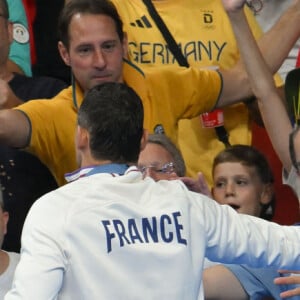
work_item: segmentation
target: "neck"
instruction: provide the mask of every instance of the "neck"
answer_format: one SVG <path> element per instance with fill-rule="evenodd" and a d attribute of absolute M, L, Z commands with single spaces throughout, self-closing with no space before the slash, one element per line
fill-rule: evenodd
<path fill-rule="evenodd" d="M 0 275 L 4 273 L 6 270 L 9 264 L 9 257 L 7 253 L 1 250 L 0 251 Z"/>
<path fill-rule="evenodd" d="M 114 163 L 110 160 L 100 160 L 92 159 L 88 159 L 86 160 L 82 160 L 81 164 L 80 165 L 81 168 L 84 168 L 92 166 L 97 166 L 110 164 Z"/>

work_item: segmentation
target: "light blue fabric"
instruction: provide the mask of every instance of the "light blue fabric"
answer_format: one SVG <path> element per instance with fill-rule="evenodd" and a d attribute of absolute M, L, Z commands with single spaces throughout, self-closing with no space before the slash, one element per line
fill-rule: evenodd
<path fill-rule="evenodd" d="M 269 268 L 250 268 L 244 265 L 223 265 L 226 267 L 235 275 L 240 282 L 246 292 L 249 296 L 249 300 L 258 300 L 263 298 L 261 297 L 272 297 L 276 300 L 281 300 L 280 296 L 279 296 L 281 292 L 292 289 L 294 287 L 291 285 L 275 285 L 273 282 L 275 278 L 281 276 L 277 271 L 277 269 Z M 295 297 L 289 297 L 290 300 L 294 299 L 295 300 L 300 298 Z"/>
<path fill-rule="evenodd" d="M 21 0 L 8 0 L 8 5 L 10 17 L 10 21 L 14 23 L 14 39 L 10 47 L 9 59 L 16 63 L 23 71 L 25 75 L 30 76 L 32 75 L 31 68 L 30 47 L 28 26 L 26 14 L 23 4 Z M 19 33 L 16 36 L 16 31 Z"/>

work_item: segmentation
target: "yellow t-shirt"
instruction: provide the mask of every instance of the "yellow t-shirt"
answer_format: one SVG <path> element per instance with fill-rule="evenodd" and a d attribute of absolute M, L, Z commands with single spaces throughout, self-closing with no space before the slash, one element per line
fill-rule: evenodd
<path fill-rule="evenodd" d="M 153 3 L 178 44 L 179 44 L 190 65 L 205 68 L 230 68 L 239 60 L 239 53 L 235 38 L 230 22 L 224 9 L 221 0 L 154 0 Z M 111 0 L 116 6 L 123 22 L 125 31 L 128 37 L 129 49 L 129 59 L 135 63 L 144 70 L 151 66 L 170 65 L 177 64 L 166 43 L 161 33 L 150 16 L 145 6 L 141 0 Z M 203 128 L 199 116 L 191 120 L 182 120 L 179 124 L 179 144 L 187 166 L 187 175 L 194 177 L 198 171 L 202 171 L 210 184 L 212 183 L 211 171 L 213 158 L 225 147 L 218 139 L 214 129 Z M 224 109 L 224 119 L 225 127 L 230 136 L 229 140 L 231 144 L 251 144 L 251 138 L 250 123 L 248 111 L 244 104 L 238 104 Z M 249 9 L 245 8 L 248 21 L 255 37 L 259 38 L 262 32 L 255 18 Z M 279 76 L 276 82 L 281 83 Z"/>
<path fill-rule="evenodd" d="M 162 127 L 176 144 L 177 138 L 177 129 L 179 120 L 183 118 L 191 118 L 203 112 L 213 109 L 218 100 L 222 85 L 221 75 L 215 71 L 170 66 L 159 68 L 151 68 L 143 73 L 131 64 L 124 62 L 124 81 L 135 90 L 142 99 L 144 108 L 144 126 L 151 132 L 158 126 Z M 51 171 L 60 186 L 66 182 L 64 178 L 65 173 L 73 171 L 78 168 L 75 151 L 75 131 L 77 115 L 77 108 L 82 104 L 83 94 L 79 87 L 73 94 L 73 88 L 69 87 L 50 100 L 43 99 L 26 102 L 16 108 L 26 114 L 31 124 L 31 137 L 28 150 L 37 156 Z M 204 89 L 199 88 L 200 84 L 207 87 Z"/>

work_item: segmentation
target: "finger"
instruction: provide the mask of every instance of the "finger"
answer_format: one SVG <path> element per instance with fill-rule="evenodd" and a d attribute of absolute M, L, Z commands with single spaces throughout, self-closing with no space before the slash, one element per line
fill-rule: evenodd
<path fill-rule="evenodd" d="M 300 295 L 300 288 L 296 288 L 294 289 L 293 289 L 280 293 L 280 297 L 284 299 L 289 298 L 291 297 Z"/>
<path fill-rule="evenodd" d="M 285 284 L 283 285 L 290 284 L 300 284 L 300 277 L 298 276 L 287 276 L 285 277 L 279 277 L 274 279 L 274 283 L 280 285 Z"/>

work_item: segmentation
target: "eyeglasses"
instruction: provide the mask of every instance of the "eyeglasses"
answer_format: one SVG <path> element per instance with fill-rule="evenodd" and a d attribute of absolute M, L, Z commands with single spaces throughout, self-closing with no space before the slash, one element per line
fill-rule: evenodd
<path fill-rule="evenodd" d="M 263 4 L 262 0 L 247 0 L 247 2 L 246 2 L 249 7 L 254 13 L 255 15 L 259 13 L 262 9 L 263 8 Z"/>
<path fill-rule="evenodd" d="M 143 166 L 139 166 L 138 168 L 142 173 L 144 175 L 146 173 L 147 169 L 151 169 L 153 171 L 157 173 L 168 174 L 175 172 L 175 167 L 173 162 L 168 162 L 161 167 L 154 165 Z"/>

